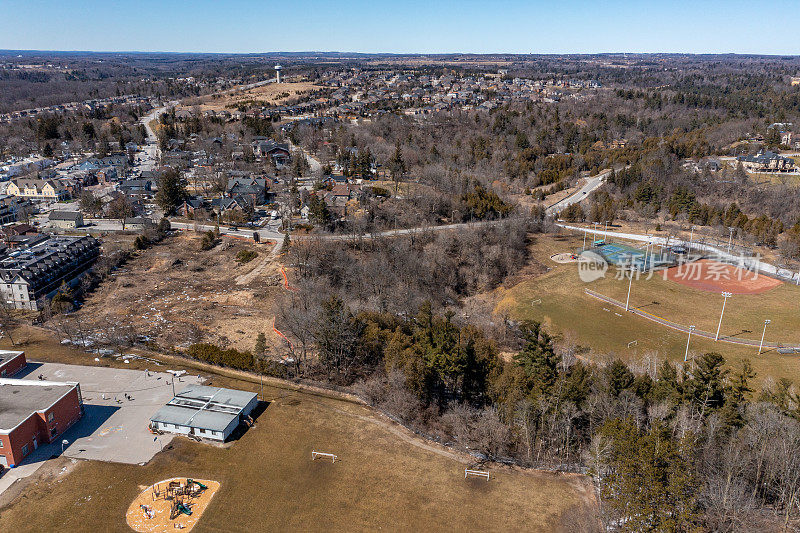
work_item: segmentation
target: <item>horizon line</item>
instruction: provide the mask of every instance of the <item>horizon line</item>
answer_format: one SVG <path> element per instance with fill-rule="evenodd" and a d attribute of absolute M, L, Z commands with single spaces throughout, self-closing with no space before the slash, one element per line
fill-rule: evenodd
<path fill-rule="evenodd" d="M 767 57 L 783 57 L 800 58 L 800 53 L 767 53 L 745 52 L 692 52 L 670 51 L 647 52 L 621 51 L 587 52 L 418 52 L 384 52 L 301 50 L 293 51 L 286 50 L 257 52 L 199 51 L 141 50 L 81 50 L 77 49 L 65 50 L 41 49 L 12 49 L 0 48 L 0 53 L 24 53 L 103 54 L 154 54 L 255 56 L 279 55 L 283 54 L 304 55 L 314 54 L 331 55 L 393 56 L 397 57 L 414 56 L 499 56 L 503 55 L 512 56 L 610 56 L 623 55 L 646 56 L 673 55 L 698 56 L 734 56 Z"/>

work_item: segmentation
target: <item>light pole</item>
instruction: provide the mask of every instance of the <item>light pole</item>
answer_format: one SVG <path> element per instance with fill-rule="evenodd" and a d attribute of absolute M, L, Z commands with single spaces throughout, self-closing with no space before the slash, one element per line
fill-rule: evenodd
<path fill-rule="evenodd" d="M 721 313 L 717 331 L 716 333 L 715 340 L 716 341 L 718 340 L 724 312 L 727 299 L 732 296 L 732 293 L 728 292 L 723 292 L 721 293 L 724 299 Z"/>
<path fill-rule="evenodd" d="M 630 277 L 629 286 L 627 294 L 625 309 L 625 311 L 629 311 L 629 303 L 631 291 L 633 276 L 633 269 L 630 269 L 629 272 Z"/>
<path fill-rule="evenodd" d="M 730 229 L 729 227 L 729 239 L 728 250 L 729 254 L 731 253 L 732 243 L 732 238 L 735 228 L 731 227 Z"/>
<path fill-rule="evenodd" d="M 597 229 L 599 225 L 599 222 L 595 221 L 594 223 L 593 221 L 594 227 L 594 239 L 595 243 L 598 239 L 597 238 Z M 593 244 L 594 246 L 594 241 Z"/>
<path fill-rule="evenodd" d="M 695 329 L 695 325 L 691 325 L 690 327 L 689 325 L 689 335 L 688 335 L 686 347 L 684 361 L 685 362 L 687 361 L 688 357 L 689 344 L 691 339 L 692 333 Z"/>
<path fill-rule="evenodd" d="M 584 230 L 583 247 L 584 251 L 586 248 L 586 241 L 587 231 L 585 227 Z"/>
<path fill-rule="evenodd" d="M 697 226 L 693 225 L 691 227 L 690 240 L 689 247 L 689 251 L 691 251 L 693 244 L 693 233 L 696 227 Z"/>
<path fill-rule="evenodd" d="M 764 326 L 760 343 L 758 354 L 759 356 L 762 352 L 762 351 L 765 335 L 767 325 L 772 321 L 770 319 L 766 319 L 764 322 Z"/>

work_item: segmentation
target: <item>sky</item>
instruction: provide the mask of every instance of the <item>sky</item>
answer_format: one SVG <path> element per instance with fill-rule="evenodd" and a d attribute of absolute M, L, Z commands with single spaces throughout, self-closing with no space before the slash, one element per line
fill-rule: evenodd
<path fill-rule="evenodd" d="M 341 0 L 328 2 L 308 0 L 82 0 L 0 0 L 0 49 L 31 50 L 257 53 L 280 51 L 329 51 L 379 53 L 581 53 L 640 52 L 800 54 L 800 38 L 792 26 L 798 0 L 745 1 L 737 0 L 593 0 L 485 0 L 437 1 Z"/>

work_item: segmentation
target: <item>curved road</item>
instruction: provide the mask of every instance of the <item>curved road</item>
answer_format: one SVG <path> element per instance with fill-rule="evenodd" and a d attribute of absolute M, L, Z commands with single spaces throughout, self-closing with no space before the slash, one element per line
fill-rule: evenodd
<path fill-rule="evenodd" d="M 594 176 L 588 178 L 586 184 L 573 194 L 565 198 L 546 208 L 546 214 L 551 215 L 556 215 L 566 208 L 576 203 L 579 203 L 588 198 L 591 193 L 604 184 L 607 177 L 611 174 L 611 170 L 606 170 Z"/>

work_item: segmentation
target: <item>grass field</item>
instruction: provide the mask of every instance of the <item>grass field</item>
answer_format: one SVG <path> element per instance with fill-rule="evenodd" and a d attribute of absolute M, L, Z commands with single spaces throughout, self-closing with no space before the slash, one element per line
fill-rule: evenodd
<path fill-rule="evenodd" d="M 422 440 L 361 404 L 312 392 L 300 392 L 281 387 L 265 386 L 264 396 L 270 402 L 255 424 L 241 439 L 225 447 L 200 444 L 180 437 L 145 466 L 83 461 L 71 466 L 68 459 L 58 459 L 47 477 L 29 486 L 10 505 L 0 510 L 0 531 L 126 531 L 125 512 L 142 489 L 158 481 L 176 476 L 215 480 L 222 485 L 194 531 L 352 531 L 399 530 L 578 531 L 596 530 L 594 490 L 586 477 L 490 466 L 493 480 L 463 480 L 463 470 L 468 461 L 458 454 Z M 67 349 L 62 357 L 57 347 L 32 334 L 28 352 L 77 362 L 78 353 Z M 213 385 L 258 390 L 255 383 L 214 374 Z M 335 463 L 309 460 L 312 449 L 334 452 L 340 457 Z"/>
<path fill-rule="evenodd" d="M 593 351 L 585 356 L 606 359 L 617 357 L 631 361 L 641 360 L 647 352 L 657 352 L 658 357 L 678 361 L 683 360 L 687 338 L 685 334 L 623 311 L 584 294 L 586 287 L 624 302 L 627 291 L 627 281 L 604 279 L 587 284 L 578 279 L 576 264 L 557 264 L 549 260 L 551 254 L 578 249 L 583 241 L 577 237 L 540 236 L 532 248 L 534 258 L 551 268 L 546 274 L 523 281 L 512 287 L 498 289 L 497 313 L 519 319 L 533 319 L 546 322 L 557 333 L 574 332 L 581 346 L 590 346 Z M 736 295 L 728 301 L 722 335 L 738 335 L 759 340 L 765 317 L 773 320 L 767 331 L 767 340 L 780 340 L 800 342 L 800 316 L 795 302 L 800 301 L 800 290 L 792 284 L 784 285 L 760 295 Z M 694 323 L 699 329 L 715 331 L 722 303 L 721 295 L 701 291 L 655 277 L 650 280 L 634 280 L 630 304 L 687 326 Z M 734 365 L 746 358 L 750 359 L 760 378 L 768 376 L 796 378 L 800 369 L 800 357 L 778 354 L 774 349 L 757 356 L 757 348 L 741 346 L 693 337 L 689 352 L 701 353 L 712 351 L 720 352 Z M 632 341 L 637 341 L 635 345 L 627 348 Z"/>

